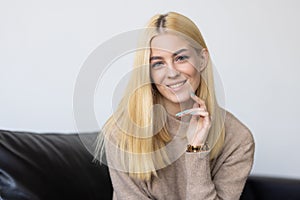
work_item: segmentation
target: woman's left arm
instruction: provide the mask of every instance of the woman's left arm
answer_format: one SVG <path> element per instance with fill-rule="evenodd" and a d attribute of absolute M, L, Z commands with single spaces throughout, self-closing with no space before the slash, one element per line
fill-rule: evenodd
<path fill-rule="evenodd" d="M 228 150 L 225 154 L 218 158 L 222 160 L 221 166 L 217 168 L 217 170 L 213 176 L 211 173 L 209 157 L 209 153 L 205 152 L 195 153 L 186 153 L 187 184 L 187 198 L 185 198 L 189 200 L 196 199 L 203 199 L 207 200 L 218 199 L 225 199 L 238 200 L 242 192 L 246 181 L 252 168 L 254 152 L 254 141 L 239 145 Z"/>
<path fill-rule="evenodd" d="M 187 199 L 225 199 L 238 200 L 242 192 L 245 182 L 252 168 L 254 153 L 254 142 L 251 133 L 248 129 L 241 126 L 229 129 L 234 132 L 239 131 L 240 134 L 226 133 L 227 141 L 226 138 L 223 150 L 217 159 L 216 164 L 217 166 L 213 169 L 213 173 L 211 173 L 209 151 L 205 152 L 186 152 L 186 159 L 187 181 L 187 191 L 186 189 Z M 211 120 L 204 101 L 192 93 L 191 97 L 195 102 L 192 109 L 185 111 L 183 115 L 192 115 L 187 133 L 189 143 L 193 146 L 200 146 L 204 144 L 208 135 L 211 124 Z"/>

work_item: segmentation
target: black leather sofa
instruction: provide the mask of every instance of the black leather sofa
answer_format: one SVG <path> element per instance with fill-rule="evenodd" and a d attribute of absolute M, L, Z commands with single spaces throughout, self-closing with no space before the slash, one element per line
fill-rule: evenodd
<path fill-rule="evenodd" d="M 85 147 L 82 142 L 82 137 L 75 133 L 68 134 L 54 133 L 46 133 L 40 134 L 27 132 L 0 130 L 0 200 L 101 200 L 112 199 L 112 193 L 113 191 L 107 167 L 96 162 L 93 162 L 93 157 Z M 277 178 L 250 176 L 247 181 L 241 199 L 248 200 L 270 200 L 268 199 L 293 200 L 300 199 L 300 180 L 296 180 Z M 95 140 L 97 132 L 93 133 L 81 133 L 91 141 Z"/>

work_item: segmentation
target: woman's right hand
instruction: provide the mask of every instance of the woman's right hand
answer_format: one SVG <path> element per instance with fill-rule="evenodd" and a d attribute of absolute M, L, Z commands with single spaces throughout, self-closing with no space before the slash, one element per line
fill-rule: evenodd
<path fill-rule="evenodd" d="M 188 115 L 192 115 L 191 120 L 190 118 L 189 126 L 187 132 L 187 136 L 189 144 L 193 146 L 198 146 L 203 145 L 206 141 L 211 125 L 211 118 L 208 112 L 204 101 L 198 97 L 194 94 L 191 94 L 191 97 L 195 102 L 192 109 L 189 109 L 179 113 L 176 115 L 182 117 Z"/>

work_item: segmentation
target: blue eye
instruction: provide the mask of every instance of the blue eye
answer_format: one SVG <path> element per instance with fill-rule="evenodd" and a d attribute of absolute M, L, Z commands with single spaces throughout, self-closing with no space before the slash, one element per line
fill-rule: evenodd
<path fill-rule="evenodd" d="M 161 62 L 156 62 L 151 65 L 152 68 L 158 67 L 163 65 L 163 62 L 159 61 Z"/>
<path fill-rule="evenodd" d="M 188 59 L 190 57 L 188 56 L 182 55 L 184 56 L 180 56 L 176 57 L 175 61 L 180 62 L 182 62 Z"/>

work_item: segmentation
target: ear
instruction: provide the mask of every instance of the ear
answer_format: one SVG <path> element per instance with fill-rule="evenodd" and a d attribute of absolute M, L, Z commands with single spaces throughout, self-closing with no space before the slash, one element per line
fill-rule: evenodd
<path fill-rule="evenodd" d="M 207 49 L 206 48 L 202 48 L 199 54 L 200 62 L 200 72 L 202 72 L 207 66 L 209 57 L 209 53 Z"/>

